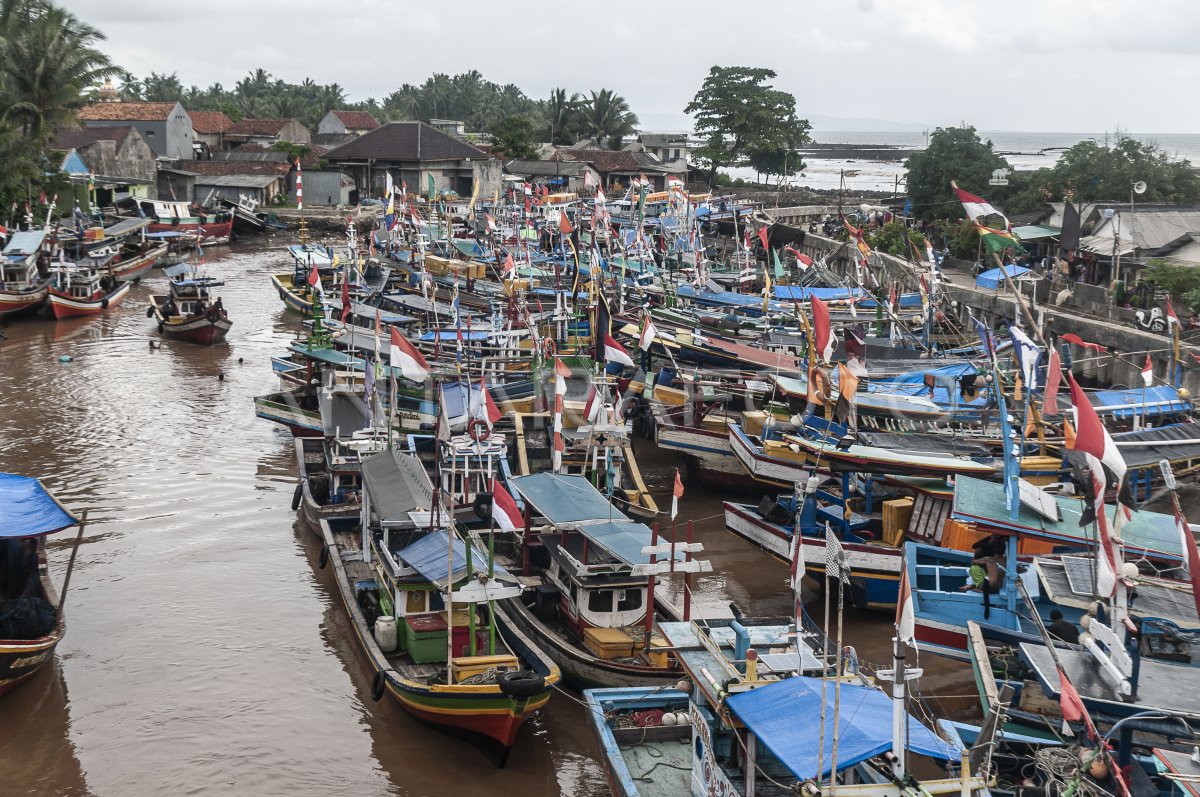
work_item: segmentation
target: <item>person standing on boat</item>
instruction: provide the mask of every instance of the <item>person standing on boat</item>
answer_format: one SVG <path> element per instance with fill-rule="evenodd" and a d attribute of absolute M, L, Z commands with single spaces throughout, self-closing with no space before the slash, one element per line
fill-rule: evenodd
<path fill-rule="evenodd" d="M 1079 632 L 1076 626 L 1072 623 L 1065 620 L 1061 611 L 1057 609 L 1053 609 L 1050 614 L 1051 623 L 1048 628 L 1049 632 L 1055 637 L 1065 642 L 1072 644 L 1077 644 L 1079 640 Z"/>

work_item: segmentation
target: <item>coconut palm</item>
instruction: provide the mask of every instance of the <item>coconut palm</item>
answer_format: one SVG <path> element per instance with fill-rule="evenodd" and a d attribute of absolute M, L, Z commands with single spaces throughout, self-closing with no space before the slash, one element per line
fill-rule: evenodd
<path fill-rule="evenodd" d="M 571 143 L 571 133 L 576 126 L 581 108 L 581 95 L 577 93 L 571 94 L 569 99 L 564 88 L 553 88 L 545 107 L 545 114 L 548 122 L 550 143 L 561 144 Z"/>
<path fill-rule="evenodd" d="M 622 97 L 611 90 L 602 88 L 598 91 L 590 91 L 590 97 L 583 101 L 580 116 L 583 126 L 583 132 L 598 142 L 607 142 L 614 147 L 619 146 L 622 137 L 633 132 L 638 122 L 638 117 L 630 109 L 627 101 Z"/>
<path fill-rule="evenodd" d="M 82 22 L 69 12 L 37 0 L 5 0 L 0 13 L 4 26 L 0 31 L 0 110 L 21 127 L 24 134 L 38 140 L 52 131 L 55 125 L 71 121 L 76 110 L 84 106 L 89 89 L 107 77 L 117 77 L 121 72 L 94 45 L 105 38 L 98 30 Z"/>

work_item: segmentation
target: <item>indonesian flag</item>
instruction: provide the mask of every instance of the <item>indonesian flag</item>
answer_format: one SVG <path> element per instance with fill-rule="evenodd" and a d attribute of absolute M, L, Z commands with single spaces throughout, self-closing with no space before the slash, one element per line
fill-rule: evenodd
<path fill-rule="evenodd" d="M 806 270 L 813 265 L 813 260 L 806 255 L 792 247 L 785 247 L 785 252 L 791 252 L 795 258 L 796 264 L 802 271 Z"/>
<path fill-rule="evenodd" d="M 902 563 L 902 567 L 897 604 L 897 611 L 895 623 L 897 630 L 897 635 L 900 641 L 911 646 L 915 646 L 915 614 L 906 564 Z"/>
<path fill-rule="evenodd" d="M 315 264 L 314 264 L 308 276 L 307 281 L 309 285 L 316 289 L 320 290 L 320 286 L 321 282 L 318 270 Z"/>
<path fill-rule="evenodd" d="M 999 211 L 984 199 L 959 188 L 955 181 L 950 182 L 958 200 L 962 203 L 964 210 L 972 221 L 976 221 L 987 216 L 998 215 L 1005 219 L 1005 224 L 1007 228 L 1007 218 Z"/>
<path fill-rule="evenodd" d="M 390 350 L 390 360 L 392 367 L 400 368 L 402 374 L 406 378 L 416 382 L 423 382 L 427 377 L 431 369 L 422 354 L 393 327 L 391 331 Z"/>
<path fill-rule="evenodd" d="M 614 362 L 629 366 L 633 366 L 634 362 L 624 347 L 609 334 L 605 334 L 604 340 L 605 362 Z"/>
<path fill-rule="evenodd" d="M 510 280 L 516 278 L 516 268 L 514 260 L 511 253 L 507 254 L 502 269 L 504 280 Z"/>
<path fill-rule="evenodd" d="M 639 340 L 639 348 L 644 351 L 649 351 L 654 341 L 658 336 L 658 332 L 650 317 L 647 313 L 644 318 Z"/>
<path fill-rule="evenodd" d="M 574 228 L 571 224 L 565 211 L 560 211 L 559 220 L 559 230 L 564 235 L 568 235 L 572 233 Z"/>
<path fill-rule="evenodd" d="M 1109 530 L 1105 509 L 1104 496 L 1107 484 L 1105 465 L 1115 474 L 1119 494 L 1126 468 L 1124 461 L 1094 409 L 1072 375 L 1068 374 L 1077 425 L 1072 448 L 1083 453 L 1092 484 L 1093 507 L 1098 539 L 1096 588 L 1098 596 L 1109 597 L 1114 593 L 1121 557 L 1118 543 Z M 1124 508 L 1118 511 L 1118 519 L 1124 514 Z"/>
<path fill-rule="evenodd" d="M 680 477 L 679 470 L 676 469 L 673 489 L 671 515 L 672 521 L 676 518 L 678 511 L 678 500 L 684 495 L 684 487 Z"/>
<path fill-rule="evenodd" d="M 1168 328 L 1170 329 L 1171 325 L 1180 326 L 1180 321 L 1174 310 L 1169 295 L 1166 301 L 1166 313 L 1168 321 Z"/>
<path fill-rule="evenodd" d="M 492 491 L 491 516 L 496 526 L 503 531 L 514 531 L 524 526 L 523 518 L 514 499 L 499 481 L 493 478 Z"/>
<path fill-rule="evenodd" d="M 1143 381 L 1146 387 L 1151 387 L 1154 378 L 1152 362 L 1150 354 L 1147 352 L 1145 363 L 1141 373 Z"/>
<path fill-rule="evenodd" d="M 494 218 L 491 214 L 485 213 L 486 229 L 490 232 L 495 232 L 497 228 Z"/>
<path fill-rule="evenodd" d="M 814 295 L 811 300 L 815 346 L 815 355 L 823 362 L 830 362 L 837 341 L 832 334 L 828 305 Z"/>
<path fill-rule="evenodd" d="M 585 419 L 590 423 L 595 424 L 600 418 L 604 403 L 594 384 L 589 387 L 589 389 L 584 410 Z"/>
<path fill-rule="evenodd" d="M 477 406 L 475 408 L 474 417 L 485 422 L 490 430 L 495 423 L 503 417 L 492 397 L 490 392 L 487 387 L 485 379 L 481 378 L 480 382 Z"/>
<path fill-rule="evenodd" d="M 567 391 L 567 380 L 571 375 L 570 369 L 566 367 L 557 356 L 555 359 L 555 374 L 556 380 L 555 393 L 560 396 L 565 395 Z"/>
<path fill-rule="evenodd" d="M 1180 536 L 1181 551 L 1192 588 L 1194 601 L 1198 616 L 1200 616 L 1200 551 L 1197 547 L 1195 536 L 1192 532 L 1186 518 L 1182 514 L 1178 507 L 1178 502 L 1173 502 L 1176 508 L 1175 513 L 1176 526 Z"/>
<path fill-rule="evenodd" d="M 595 203 L 598 207 L 604 205 L 606 201 L 606 197 L 602 189 L 597 188 L 595 196 Z"/>

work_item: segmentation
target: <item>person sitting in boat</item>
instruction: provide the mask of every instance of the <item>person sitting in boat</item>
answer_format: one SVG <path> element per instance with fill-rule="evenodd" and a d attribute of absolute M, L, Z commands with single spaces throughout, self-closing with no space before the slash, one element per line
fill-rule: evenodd
<path fill-rule="evenodd" d="M 1055 637 L 1065 642 L 1073 644 L 1077 644 L 1079 640 L 1079 631 L 1075 624 L 1065 620 L 1061 611 L 1057 609 L 1053 609 L 1050 614 L 1051 623 L 1048 628 L 1049 632 Z"/>
<path fill-rule="evenodd" d="M 169 298 L 165 304 L 164 303 L 162 310 L 165 317 L 172 317 L 178 314 L 179 310 L 175 302 L 174 298 Z"/>
<path fill-rule="evenodd" d="M 996 594 L 1003 584 L 1004 577 L 997 558 L 993 556 L 976 556 L 972 561 L 968 571 L 968 581 L 959 591 L 981 591 L 987 594 Z"/>
<path fill-rule="evenodd" d="M 223 317 L 225 313 L 223 306 L 223 302 L 221 297 L 218 297 L 215 301 L 212 308 L 218 315 Z"/>

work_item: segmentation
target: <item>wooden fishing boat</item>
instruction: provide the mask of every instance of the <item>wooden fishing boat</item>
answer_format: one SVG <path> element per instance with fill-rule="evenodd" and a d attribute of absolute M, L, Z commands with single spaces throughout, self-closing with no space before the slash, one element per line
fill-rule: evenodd
<path fill-rule="evenodd" d="M 503 605 L 522 591 L 517 581 L 472 540 L 466 543 L 429 520 L 435 503 L 431 484 L 420 462 L 411 456 L 387 450 L 363 462 L 364 491 L 368 498 L 363 515 L 370 524 L 335 532 L 328 521 L 321 521 L 322 561 L 332 562 L 340 598 L 352 621 L 360 648 L 374 672 L 370 696 L 376 701 L 389 694 L 414 717 L 446 730 L 491 740 L 501 747 L 501 766 L 523 723 L 547 702 L 562 674 L 538 648 L 535 642 L 510 623 Z M 397 632 L 388 634 L 389 619 Z"/>
<path fill-rule="evenodd" d="M 46 557 L 45 536 L 79 523 L 36 479 L 12 474 L 0 474 L 0 582 L 0 696 L 11 691 L 34 675 L 52 656 L 66 630 L 62 602 L 50 578 Z"/>
<path fill-rule="evenodd" d="M 109 274 L 106 265 L 112 255 L 105 255 L 97 258 L 92 258 L 93 262 L 56 264 L 51 270 L 52 280 L 48 295 L 49 308 L 54 318 L 59 319 L 102 314 L 115 307 L 128 295 L 132 284 L 128 282 L 119 282 Z"/>
<path fill-rule="evenodd" d="M 780 487 L 789 487 L 808 478 L 813 467 L 807 454 L 782 439 L 781 431 L 792 426 L 766 425 L 763 418 L 759 416 L 757 426 L 761 430 L 759 435 L 748 434 L 739 423 L 729 423 L 728 428 L 728 444 L 735 457 L 755 481 Z"/>
<path fill-rule="evenodd" d="M 654 624 L 656 617 L 648 572 L 655 572 L 649 556 L 641 551 L 656 538 L 650 529 L 619 512 L 584 477 L 543 472 L 511 479 L 514 499 L 526 504 L 526 528 L 518 533 L 517 549 L 509 566 L 540 582 L 533 590 L 507 604 L 512 621 L 559 665 L 567 682 L 578 689 L 602 686 L 663 686 L 678 678 L 680 671 Z M 683 552 L 675 550 L 676 571 L 712 569 L 704 562 L 683 560 Z"/>
<path fill-rule="evenodd" d="M 914 445 L 906 446 L 906 435 L 890 435 L 896 448 L 850 442 L 844 438 L 840 440 L 826 438 L 815 439 L 797 434 L 784 434 L 783 438 L 786 443 L 795 445 L 812 462 L 826 462 L 831 470 L 839 472 L 874 473 L 916 476 L 990 476 L 997 471 L 993 461 L 978 461 L 958 456 L 946 451 L 920 450 Z M 954 440 L 943 438 L 939 441 L 944 445 L 952 445 Z"/>
<path fill-rule="evenodd" d="M 149 233 L 172 232 L 179 232 L 192 239 L 199 245 L 205 247 L 228 243 L 232 233 L 232 214 L 227 211 L 214 211 L 193 207 L 188 202 L 139 199 L 131 199 L 138 207 L 140 215 L 152 220 L 147 229 Z"/>
<path fill-rule="evenodd" d="M 359 471 L 351 474 L 340 469 L 331 469 L 327 460 L 326 443 L 323 438 L 299 437 L 294 440 L 298 471 L 298 481 L 293 498 L 292 505 L 307 528 L 314 534 L 320 534 L 320 524 L 323 520 L 333 524 L 337 528 L 356 522 L 361 512 L 361 479 Z"/>
<path fill-rule="evenodd" d="M 50 279 L 42 276 L 39 270 L 39 260 L 43 256 L 46 233 L 45 229 L 13 233 L 4 248 L 0 263 L 0 318 L 16 316 L 34 312 L 43 305 L 48 295 Z"/>
<path fill-rule="evenodd" d="M 297 278 L 297 273 L 277 273 L 271 275 L 270 280 L 272 285 L 288 309 L 306 315 L 312 312 L 312 289 L 304 277 Z"/>
<path fill-rule="evenodd" d="M 167 253 L 169 247 L 167 243 L 148 243 L 132 246 L 128 245 L 109 263 L 109 271 L 114 278 L 122 282 L 134 281 L 141 278 L 155 266 L 160 258 Z"/>
<path fill-rule="evenodd" d="M 254 400 L 256 416 L 282 424 L 296 437 L 320 437 L 323 433 L 317 392 L 319 387 L 312 385 L 303 385 L 294 389 L 258 396 Z"/>
<path fill-rule="evenodd" d="M 212 299 L 212 289 L 224 284 L 212 277 L 197 276 L 188 266 L 182 264 L 164 269 L 171 279 L 168 295 L 151 295 L 147 316 L 156 318 L 160 334 L 203 345 L 211 345 L 223 340 L 233 324 L 220 298 Z"/>

